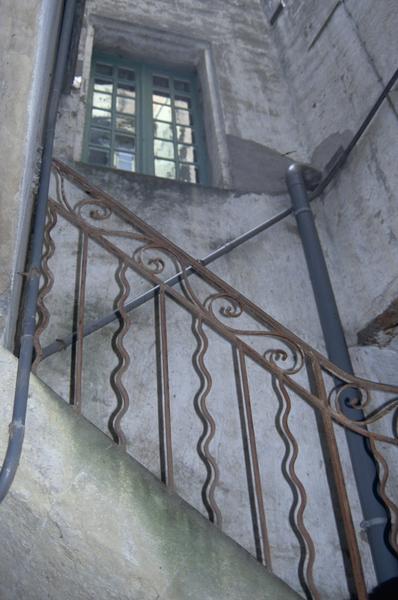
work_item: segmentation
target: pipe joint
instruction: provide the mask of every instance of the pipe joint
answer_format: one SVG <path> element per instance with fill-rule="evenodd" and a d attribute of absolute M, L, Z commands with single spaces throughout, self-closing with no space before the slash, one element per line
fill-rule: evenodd
<path fill-rule="evenodd" d="M 311 207 L 302 207 L 293 211 L 295 216 L 297 217 L 300 214 L 305 212 L 310 213 L 312 212 L 310 208 Z"/>
<path fill-rule="evenodd" d="M 288 167 L 287 172 L 286 179 L 289 190 L 290 189 L 295 186 L 304 186 L 306 190 L 312 191 L 316 189 L 322 178 L 322 173 L 311 166 L 307 164 L 293 163 Z"/>

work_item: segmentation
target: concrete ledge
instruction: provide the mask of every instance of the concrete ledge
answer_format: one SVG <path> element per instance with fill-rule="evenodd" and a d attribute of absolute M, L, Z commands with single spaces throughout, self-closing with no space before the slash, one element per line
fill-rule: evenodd
<path fill-rule="evenodd" d="M 112 443 L 106 436 L 75 413 L 32 375 L 25 445 L 20 467 L 11 492 L 0 508 L 0 597 L 4 600 L 41 600 L 45 598 L 61 600 L 188 600 L 277 600 L 298 598 L 297 594 L 263 568 L 245 551 L 221 533 L 181 499 L 172 494 L 149 473 Z M 10 418 L 17 361 L 10 353 L 0 348 L 0 449 L 3 455 L 7 439 L 7 426 Z"/>

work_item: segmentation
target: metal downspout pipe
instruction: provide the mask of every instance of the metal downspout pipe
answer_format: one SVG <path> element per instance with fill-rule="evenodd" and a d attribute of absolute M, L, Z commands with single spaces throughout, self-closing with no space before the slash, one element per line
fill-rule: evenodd
<path fill-rule="evenodd" d="M 293 164 L 288 169 L 286 179 L 293 209 L 301 238 L 328 355 L 332 362 L 348 373 L 353 374 L 353 369 L 326 264 L 309 201 L 308 189 L 316 186 L 317 172 L 303 165 Z M 398 576 L 398 558 L 388 545 L 386 531 L 388 523 L 388 514 L 386 508 L 374 493 L 377 479 L 377 471 L 375 462 L 368 450 L 368 444 L 364 437 L 351 431 L 346 430 L 347 441 L 364 520 L 378 583 L 382 583 Z M 347 390 L 342 405 L 342 410 L 347 417 L 353 420 L 361 420 L 364 412 L 349 406 L 349 401 L 354 403 L 358 398 L 358 392 Z"/>
<path fill-rule="evenodd" d="M 57 114 L 69 49 L 76 3 L 77 0 L 65 0 L 64 9 L 53 78 L 48 99 L 47 112 L 43 137 L 43 151 L 38 192 L 36 200 L 30 263 L 27 270 L 26 298 L 23 314 L 21 342 L 16 383 L 12 420 L 9 427 L 9 440 L 5 458 L 0 473 L 0 502 L 4 499 L 14 479 L 18 466 L 23 444 L 30 374 L 33 351 L 33 340 L 36 324 L 36 309 L 41 270 L 42 249 L 47 208 L 52 159 L 54 136 Z"/>

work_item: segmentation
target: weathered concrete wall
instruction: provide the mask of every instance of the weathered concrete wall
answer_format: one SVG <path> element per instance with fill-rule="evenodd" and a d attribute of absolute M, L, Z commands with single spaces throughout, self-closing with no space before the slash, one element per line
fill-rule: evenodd
<path fill-rule="evenodd" d="M 53 59 L 60 4 L 49 0 L 21 1 L 17 2 L 2 0 L 0 6 L 1 13 L 0 30 L 0 130 L 3 151 L 0 167 L 0 332 L 6 345 L 11 347 L 20 294 L 21 278 L 17 273 L 23 272 L 30 222 L 35 173 L 40 155 L 40 136 L 49 80 L 49 69 Z"/>
<path fill-rule="evenodd" d="M 0 595 L 3 600 L 40 600 L 44 598 L 116 600 L 183 600 L 190 599 L 229 600 L 278 600 L 299 598 L 284 583 L 272 576 L 243 550 L 212 526 L 195 511 L 163 486 L 94 427 L 78 416 L 33 376 L 31 380 L 28 423 L 22 460 L 11 492 L 1 506 Z M 0 450 L 4 452 L 8 435 L 6 424 L 10 418 L 17 361 L 9 352 L 0 349 L 0 383 L 1 405 Z"/>
<path fill-rule="evenodd" d="M 280 61 L 284 68 L 301 133 L 316 166 L 323 168 L 340 144 L 345 146 L 395 70 L 398 50 L 398 6 L 394 0 L 384 0 L 380 2 L 348 0 L 343 2 L 308 0 L 288 4 L 272 29 Z M 388 306 L 398 296 L 398 213 L 396 209 L 398 176 L 395 166 L 398 147 L 397 136 L 398 127 L 397 94 L 396 88 L 390 94 L 343 169 L 322 199 L 315 202 L 314 206 L 344 326 L 350 344 L 355 344 L 357 333 Z"/>
<path fill-rule="evenodd" d="M 152 3 L 98 0 L 90 0 L 87 5 L 80 49 L 80 62 L 81 88 L 65 98 L 57 136 L 57 153 L 61 156 L 78 160 L 81 156 L 82 131 L 87 89 L 87 80 L 93 43 L 115 48 L 122 45 L 126 52 L 135 53 L 139 59 L 163 63 L 171 58 L 161 45 L 168 34 L 184 47 L 186 64 L 195 65 L 202 71 L 200 54 L 193 55 L 194 50 L 200 43 L 208 48 L 208 60 L 214 67 L 213 82 L 202 81 L 205 97 L 210 102 L 207 86 L 213 86 L 213 106 L 206 105 L 204 110 L 210 159 L 219 153 L 226 169 L 221 179 L 214 172 L 212 183 L 226 187 L 232 183 L 239 190 L 240 180 L 238 173 L 244 174 L 244 167 L 235 159 L 238 142 L 242 141 L 241 154 L 251 153 L 253 161 L 261 162 L 265 153 L 254 145 L 247 147 L 246 140 L 265 146 L 271 151 L 270 168 L 265 172 L 252 174 L 254 188 L 248 191 L 267 190 L 280 191 L 278 176 L 272 185 L 275 157 L 271 150 L 296 158 L 305 159 L 291 110 L 287 87 L 282 77 L 273 45 L 270 41 L 260 0 L 226 2 L 222 0 L 200 2 L 158 0 Z M 138 42 L 141 27 L 145 36 L 154 36 L 149 48 Z M 106 31 L 106 22 L 116 30 L 119 22 L 120 34 L 112 38 Z M 209 117 L 219 104 L 220 110 L 216 124 Z M 213 129 L 222 128 L 222 135 L 213 138 Z M 177 64 L 184 64 L 184 58 L 175 53 Z M 129 33 L 124 31 L 129 22 L 135 28 Z M 234 136 L 233 145 L 230 141 L 225 135 Z M 243 181 L 243 189 L 247 190 L 247 182 Z M 265 154 L 266 165 L 269 156 Z"/>

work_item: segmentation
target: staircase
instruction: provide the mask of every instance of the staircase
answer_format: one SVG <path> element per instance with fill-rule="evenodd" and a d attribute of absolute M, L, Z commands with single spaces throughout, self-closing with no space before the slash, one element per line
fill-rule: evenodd
<path fill-rule="evenodd" d="M 398 404 L 396 387 L 375 383 L 346 374 L 188 254 L 64 163 L 54 161 L 46 231 L 33 370 L 46 384 L 148 470 L 254 556 L 268 570 L 275 573 L 305 597 L 317 599 L 348 598 L 351 592 L 364 600 L 372 583 L 372 565 L 366 537 L 360 526 L 361 518 L 344 435 L 347 429 L 365 438 L 379 469 L 378 491 L 390 513 L 388 532 L 391 547 L 398 552 L 398 515 L 393 478 L 387 466 L 394 464 L 398 441 L 394 417 Z M 350 421 L 340 408 L 348 389 L 361 397 L 357 408 L 364 411 L 364 420 Z"/>

